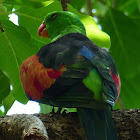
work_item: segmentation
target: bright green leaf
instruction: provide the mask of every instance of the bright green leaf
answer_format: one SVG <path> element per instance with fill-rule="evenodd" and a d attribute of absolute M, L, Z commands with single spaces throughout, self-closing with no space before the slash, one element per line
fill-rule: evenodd
<path fill-rule="evenodd" d="M 47 0 L 6 0 L 3 2 L 10 5 L 14 5 L 23 6 L 23 5 L 32 6 L 37 8 L 42 6 L 42 2 L 45 2 Z"/>
<path fill-rule="evenodd" d="M 8 111 L 12 106 L 15 101 L 15 99 L 12 94 L 9 94 L 9 96 L 6 96 L 8 97 L 4 99 L 3 104 L 5 111 L 4 110 L 4 115 L 6 115 Z"/>
<path fill-rule="evenodd" d="M 53 107 L 45 104 L 40 104 L 40 113 L 45 113 L 43 114 L 48 113 L 52 112 Z M 71 112 L 77 112 L 76 108 L 62 108 L 61 113 L 64 111 Z M 58 107 L 54 107 L 54 111 L 57 112 L 58 111 Z"/>
<path fill-rule="evenodd" d="M 48 113 L 52 112 L 52 106 L 49 106 L 44 104 L 40 104 L 40 113 L 45 113 L 43 114 Z"/>
<path fill-rule="evenodd" d="M 86 29 L 87 37 L 89 37 L 91 40 L 92 41 L 97 45 L 101 47 L 104 47 L 109 49 L 110 47 L 110 39 L 109 35 L 104 32 L 100 30 L 94 19 L 90 16 L 81 14 L 74 9 L 70 6 L 69 9 L 70 11 L 78 15 L 81 20 L 83 23 Z"/>
<path fill-rule="evenodd" d="M 0 116 L 3 116 L 4 114 L 0 108 Z"/>

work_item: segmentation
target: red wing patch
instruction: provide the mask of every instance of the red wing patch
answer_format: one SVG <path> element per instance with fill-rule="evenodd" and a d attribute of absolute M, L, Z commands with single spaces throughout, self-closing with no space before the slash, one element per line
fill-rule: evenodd
<path fill-rule="evenodd" d="M 48 69 L 43 66 L 43 64 L 38 62 L 39 57 L 37 55 L 33 55 L 25 60 L 22 64 L 20 68 L 20 78 L 24 89 L 27 95 L 33 99 L 34 100 L 39 100 L 41 99 L 43 95 L 43 91 L 48 88 L 55 82 L 57 78 L 59 78 L 66 69 L 63 65 L 59 70 L 53 70 L 52 68 L 48 68 Z"/>
<path fill-rule="evenodd" d="M 52 78 L 56 79 L 60 77 L 62 74 L 62 72 L 61 71 L 51 70 L 52 71 L 47 71 L 49 77 Z"/>
<path fill-rule="evenodd" d="M 120 76 L 118 75 L 115 76 L 111 70 L 111 75 L 114 82 L 117 88 L 118 96 L 119 98 L 121 85 Z M 116 102 L 118 99 L 117 97 Z"/>

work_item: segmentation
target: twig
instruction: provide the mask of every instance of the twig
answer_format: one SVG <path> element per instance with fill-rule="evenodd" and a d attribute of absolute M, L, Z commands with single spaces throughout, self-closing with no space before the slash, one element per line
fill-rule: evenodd
<path fill-rule="evenodd" d="M 88 14 L 91 16 L 93 16 L 92 9 L 92 4 L 91 0 L 87 0 L 87 2 Z"/>
<path fill-rule="evenodd" d="M 68 11 L 68 5 L 67 7 L 68 0 L 61 0 L 61 4 L 63 9 L 63 11 Z"/>
<path fill-rule="evenodd" d="M 113 0 L 112 7 L 115 8 L 117 7 L 117 0 Z"/>

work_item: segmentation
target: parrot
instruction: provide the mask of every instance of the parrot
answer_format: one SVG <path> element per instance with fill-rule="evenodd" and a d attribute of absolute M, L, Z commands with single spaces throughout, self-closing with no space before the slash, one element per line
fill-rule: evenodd
<path fill-rule="evenodd" d="M 50 38 L 51 43 L 45 45 L 35 54 L 31 56 L 23 61 L 20 67 L 20 77 L 23 88 L 27 96 L 30 100 L 49 105 L 53 107 L 66 108 L 76 108 L 79 119 L 84 131 L 87 140 L 117 140 L 117 132 L 112 117 L 112 111 L 115 104 L 120 94 L 120 88 L 121 86 L 120 77 L 115 64 L 114 60 L 107 50 L 98 46 L 91 41 L 86 35 L 86 30 L 83 24 L 77 15 L 71 12 L 67 11 L 53 11 L 55 12 L 48 13 L 41 24 L 38 29 L 38 33 L 39 37 Z"/>

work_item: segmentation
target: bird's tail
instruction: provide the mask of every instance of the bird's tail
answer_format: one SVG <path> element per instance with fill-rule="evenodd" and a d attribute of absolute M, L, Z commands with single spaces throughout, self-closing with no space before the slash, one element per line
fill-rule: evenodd
<path fill-rule="evenodd" d="M 117 136 L 116 129 L 114 123 L 112 119 L 112 113 L 109 105 L 107 110 L 97 110 L 90 108 L 77 108 L 78 115 L 81 123 L 84 129 L 86 136 L 87 136 L 87 140 L 117 140 Z"/>

